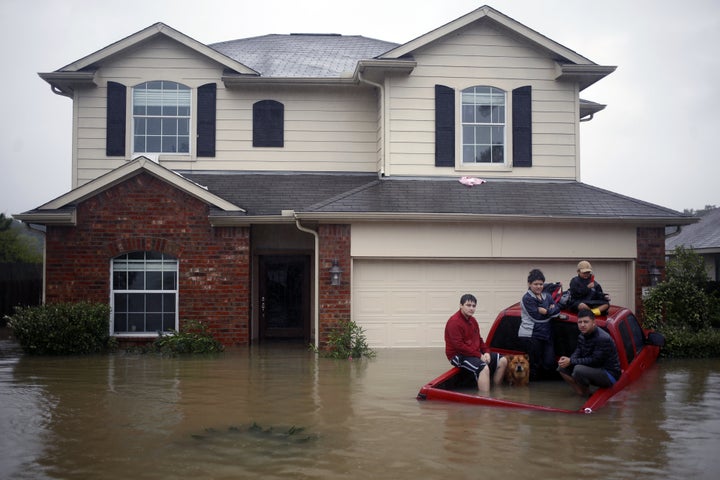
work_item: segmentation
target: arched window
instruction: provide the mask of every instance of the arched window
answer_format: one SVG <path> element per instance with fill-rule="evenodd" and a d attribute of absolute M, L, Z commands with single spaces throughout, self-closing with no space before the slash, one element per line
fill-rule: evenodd
<path fill-rule="evenodd" d="M 473 86 L 462 91 L 462 163 L 467 164 L 505 164 L 506 124 L 506 94 L 503 90 L 488 86 Z"/>
<path fill-rule="evenodd" d="M 175 82 L 167 81 L 151 81 L 133 87 L 133 149 L 135 153 L 190 153 L 190 121 L 191 91 L 189 87 Z"/>
<path fill-rule="evenodd" d="M 112 334 L 156 334 L 160 331 L 177 330 L 178 260 L 170 255 L 152 251 L 139 251 L 123 254 L 113 259 L 111 266 L 112 281 L 111 296 L 112 320 Z"/>
<path fill-rule="evenodd" d="M 273 100 L 262 100 L 253 104 L 253 147 L 284 147 L 284 104 Z"/>

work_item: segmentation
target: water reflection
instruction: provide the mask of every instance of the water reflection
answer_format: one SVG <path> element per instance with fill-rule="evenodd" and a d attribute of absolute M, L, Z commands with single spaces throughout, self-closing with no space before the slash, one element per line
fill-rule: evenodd
<path fill-rule="evenodd" d="M 720 421 L 715 413 L 720 406 L 720 365 L 715 361 L 662 361 L 629 390 L 592 415 L 551 414 L 434 402 L 418 402 L 415 397 L 420 385 L 448 368 L 441 349 L 379 350 L 376 359 L 351 362 L 317 358 L 300 345 L 238 349 L 215 357 L 182 358 L 130 355 L 60 358 L 24 357 L 6 341 L 0 345 L 0 478 L 36 479 L 115 478 L 162 479 L 309 478 L 501 478 L 518 475 L 540 478 L 716 478 L 720 470 L 717 449 L 720 442 Z M 567 388 L 552 392 L 570 402 L 579 402 Z"/>

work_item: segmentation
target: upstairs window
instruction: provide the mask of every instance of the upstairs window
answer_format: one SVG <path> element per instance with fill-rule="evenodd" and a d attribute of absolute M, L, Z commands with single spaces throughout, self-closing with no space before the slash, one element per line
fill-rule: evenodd
<path fill-rule="evenodd" d="M 505 164 L 505 154 L 506 106 L 506 95 L 504 91 L 493 87 L 485 86 L 473 86 L 462 91 L 462 164 Z"/>
<path fill-rule="evenodd" d="M 169 81 L 151 81 L 133 87 L 133 149 L 135 153 L 190 153 L 190 120 L 191 92 L 190 88 L 178 83 Z"/>
<path fill-rule="evenodd" d="M 512 89 L 511 100 L 512 108 L 509 112 L 506 105 L 507 95 L 501 90 L 491 87 L 475 86 L 462 91 L 462 113 L 456 120 L 455 89 L 451 87 L 437 84 L 435 88 L 435 167 L 452 167 L 452 168 L 473 166 L 480 169 L 498 163 L 514 167 L 528 168 L 533 166 L 532 131 L 532 87 L 528 85 Z M 462 127 L 462 146 L 457 147 L 457 155 L 463 155 L 462 161 L 456 164 L 456 129 Z M 512 144 L 512 159 L 507 147 Z"/>
<path fill-rule="evenodd" d="M 253 104 L 253 147 L 284 147 L 284 104 L 273 100 L 262 100 Z"/>
<path fill-rule="evenodd" d="M 177 314 L 178 272 L 178 260 L 170 255 L 152 251 L 138 251 L 121 255 L 113 259 L 111 267 L 112 279 L 111 302 L 113 334 L 155 334 L 159 332 L 178 329 Z"/>

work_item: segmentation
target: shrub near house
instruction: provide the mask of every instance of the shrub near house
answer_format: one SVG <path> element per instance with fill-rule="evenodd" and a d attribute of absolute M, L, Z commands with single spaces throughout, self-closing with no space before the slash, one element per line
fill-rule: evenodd
<path fill-rule="evenodd" d="M 106 304 L 80 303 L 60 303 L 33 307 L 17 307 L 14 315 L 10 316 L 8 324 L 17 340 L 25 352 L 30 354 L 51 355 L 84 354 L 103 352 L 108 348 L 110 307 Z"/>
<path fill-rule="evenodd" d="M 661 352 L 662 356 L 680 358 L 697 358 L 720 357 L 720 331 L 712 325 L 717 325 L 720 314 L 720 298 L 715 294 L 709 292 L 707 288 L 707 273 L 701 256 L 682 247 L 676 247 L 666 267 L 667 274 L 665 280 L 651 290 L 644 302 L 645 314 L 645 326 L 659 330 L 665 335 L 667 342 L 665 347 Z"/>

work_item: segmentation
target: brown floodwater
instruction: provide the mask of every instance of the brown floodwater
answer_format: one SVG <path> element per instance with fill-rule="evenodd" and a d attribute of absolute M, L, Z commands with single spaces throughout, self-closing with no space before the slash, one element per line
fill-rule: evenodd
<path fill-rule="evenodd" d="M 0 478 L 5 479 L 345 479 L 474 478 L 495 479 L 518 477 L 540 479 L 716 479 L 720 473 L 720 366 L 719 360 L 661 361 L 639 381 L 592 415 L 533 412 L 415 400 L 420 386 L 449 368 L 442 349 L 378 349 L 376 358 L 353 361 L 318 358 L 301 345 L 283 345 L 241 348 L 210 357 L 169 358 L 126 354 L 56 358 L 23 356 L 15 343 L 0 339 Z M 565 388 L 549 393 L 569 404 L 582 401 Z"/>

